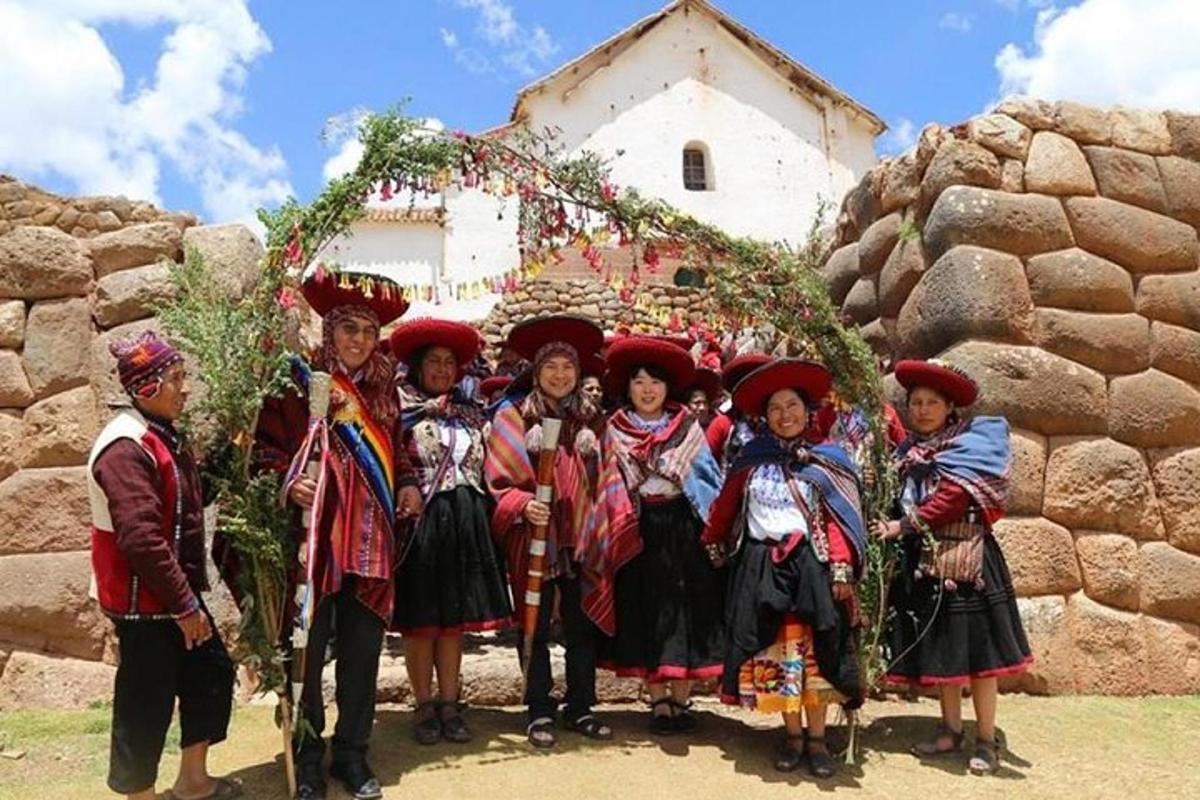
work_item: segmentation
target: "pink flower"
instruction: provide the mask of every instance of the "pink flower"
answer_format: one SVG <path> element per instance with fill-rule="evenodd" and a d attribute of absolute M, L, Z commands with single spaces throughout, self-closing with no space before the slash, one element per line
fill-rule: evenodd
<path fill-rule="evenodd" d="M 277 300 L 280 306 L 286 310 L 290 310 L 296 307 L 297 301 L 295 296 L 291 289 L 285 287 L 281 287 L 277 295 Z M 318 267 L 318 272 L 324 271 Z"/>

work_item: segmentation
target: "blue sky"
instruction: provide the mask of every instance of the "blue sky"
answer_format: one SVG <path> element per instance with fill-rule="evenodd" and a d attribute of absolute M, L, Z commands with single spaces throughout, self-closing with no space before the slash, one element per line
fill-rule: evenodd
<path fill-rule="evenodd" d="M 269 204 L 290 193 L 307 200 L 322 188 L 324 165 L 338 146 L 319 137 L 327 119 L 359 109 L 380 109 L 408 97 L 410 113 L 438 118 L 451 128 L 480 130 L 506 121 L 517 89 L 662 6 L 667 0 L 337 0 L 175 0 L 0 0 L 0 101 L 6 109 L 29 110 L 0 123 L 0 170 L 63 192 L 123 191 L 149 196 L 169 208 L 194 209 L 206 217 L 240 217 L 260 202 Z M 720 7 L 869 107 L 894 127 L 880 142 L 881 153 L 903 149 L 925 121 L 958 122 L 1012 89 L 1101 102 L 1200 106 L 1200 58 L 1194 53 L 1200 22 L 1195 0 L 967 0 L 827 2 L 792 0 L 719 0 Z M 54 74 L 38 61 L 48 49 L 70 55 Z M 1110 35 L 1124 42 L 1119 58 L 1100 49 Z M 1140 37 L 1129 33 L 1132 20 L 1147 28 Z M 6 47 L 5 36 L 19 36 L 21 47 Z M 1101 80 L 1103 69 L 1117 70 L 1110 81 Z"/>

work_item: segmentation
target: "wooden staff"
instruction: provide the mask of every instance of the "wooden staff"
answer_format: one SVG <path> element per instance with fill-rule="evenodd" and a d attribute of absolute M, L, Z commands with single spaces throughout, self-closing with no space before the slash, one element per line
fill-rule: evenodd
<path fill-rule="evenodd" d="M 296 613 L 292 628 L 291 699 L 290 707 L 286 702 L 282 717 L 284 737 L 284 759 L 290 796 L 296 796 L 296 779 L 294 757 L 292 750 L 295 724 L 304 688 L 307 659 L 307 645 L 317 600 L 314 572 L 317 543 L 317 530 L 320 520 L 314 518 L 312 507 L 302 512 L 302 522 L 305 533 L 305 542 L 298 552 L 298 559 L 305 576 L 303 582 L 297 582 L 295 597 Z M 320 478 L 322 453 L 320 433 L 323 429 L 330 402 L 331 376 L 326 372 L 314 371 L 309 378 L 308 394 L 310 435 L 315 437 L 309 452 L 303 474 L 319 486 L 314 498 L 314 507 L 319 497 L 322 484 Z"/>
<path fill-rule="evenodd" d="M 528 564 L 525 597 L 525 611 L 522 668 L 523 684 L 527 690 L 529 670 L 534 639 L 536 634 L 541 603 L 541 589 L 543 581 L 549 524 L 532 526 L 528 549 Z M 562 423 L 561 419 L 545 418 L 542 422 L 542 439 L 537 468 L 535 500 L 549 506 L 553 504 L 554 490 L 553 484 L 555 464 Z"/>

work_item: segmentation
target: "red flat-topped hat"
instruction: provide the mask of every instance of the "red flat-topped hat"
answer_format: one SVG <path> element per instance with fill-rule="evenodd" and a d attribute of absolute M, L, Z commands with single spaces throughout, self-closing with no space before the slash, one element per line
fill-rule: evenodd
<path fill-rule="evenodd" d="M 721 373 L 706 367 L 697 367 L 693 378 L 686 390 L 686 394 L 698 390 L 703 391 L 711 404 L 719 393 L 722 386 Z"/>
<path fill-rule="evenodd" d="M 401 317 L 409 306 L 399 285 L 387 278 L 372 274 L 335 271 L 323 266 L 319 266 L 302 284 L 301 290 L 306 300 L 317 314 L 324 317 L 336 308 L 344 306 L 357 306 L 369 308 L 376 316 L 381 327 Z"/>
<path fill-rule="evenodd" d="M 675 345 L 689 352 L 694 344 L 694 340 L 691 337 L 684 334 L 655 334 L 648 337 L 653 339 L 670 343 Z"/>
<path fill-rule="evenodd" d="M 792 389 L 802 394 L 809 404 L 820 401 L 827 395 L 832 384 L 832 375 L 824 365 L 813 361 L 795 358 L 781 358 L 773 361 L 752 371 L 739 382 L 733 394 L 733 404 L 740 411 L 750 417 L 758 417 L 763 415 L 766 402 L 776 392 L 786 389 Z"/>
<path fill-rule="evenodd" d="M 567 315 L 556 315 L 529 319 L 515 325 L 509 334 L 506 345 L 531 362 L 541 347 L 552 342 L 563 342 L 573 347 L 582 358 L 600 351 L 604 341 L 604 335 L 602 329 L 592 321 L 582 317 Z"/>
<path fill-rule="evenodd" d="M 496 394 L 505 390 L 513 383 L 513 377 L 508 375 L 489 376 L 480 382 L 480 393 L 489 400 Z"/>
<path fill-rule="evenodd" d="M 581 377 L 593 376 L 599 378 L 603 376 L 607 368 L 606 365 L 605 357 L 597 353 L 580 353 L 581 367 Z"/>
<path fill-rule="evenodd" d="M 645 336 L 630 336 L 616 342 L 607 350 L 606 359 L 608 370 L 605 382 L 612 394 L 623 394 L 631 378 L 634 369 L 643 366 L 657 366 L 667 373 L 669 387 L 673 394 L 681 391 L 694 379 L 695 367 L 691 354 L 678 345 L 659 337 Z"/>
<path fill-rule="evenodd" d="M 722 370 L 722 382 L 727 391 L 731 392 L 746 375 L 771 361 L 771 356 L 764 353 L 747 353 L 734 358 L 726 364 Z"/>
<path fill-rule="evenodd" d="M 413 366 L 412 360 L 422 349 L 434 346 L 446 347 L 454 353 L 460 373 L 464 372 L 482 348 L 482 342 L 475 328 L 464 323 L 436 318 L 419 318 L 403 322 L 393 331 L 388 340 L 392 356 Z"/>
<path fill-rule="evenodd" d="M 900 361 L 895 365 L 894 373 L 897 380 L 905 389 L 910 391 L 919 387 L 927 387 L 943 395 L 956 407 L 963 408 L 971 406 L 978 398 L 979 388 L 975 381 L 961 369 L 945 361 L 939 359 L 921 360 L 909 359 Z"/>

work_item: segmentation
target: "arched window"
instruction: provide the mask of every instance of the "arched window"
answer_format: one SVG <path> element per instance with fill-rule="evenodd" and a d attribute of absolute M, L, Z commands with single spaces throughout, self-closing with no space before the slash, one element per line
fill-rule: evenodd
<path fill-rule="evenodd" d="M 712 189 L 711 166 L 707 150 L 702 144 L 693 142 L 684 147 L 682 167 L 684 188 L 691 191 L 708 191 Z"/>

